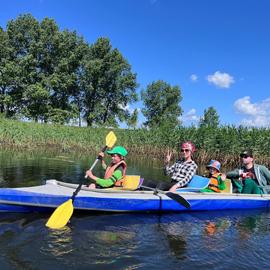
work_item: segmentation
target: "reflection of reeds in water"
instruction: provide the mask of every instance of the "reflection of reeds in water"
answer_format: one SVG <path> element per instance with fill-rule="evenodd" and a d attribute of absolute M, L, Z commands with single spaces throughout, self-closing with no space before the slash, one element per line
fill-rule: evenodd
<path fill-rule="evenodd" d="M 58 161 L 63 162 L 74 163 L 76 162 L 72 160 L 68 160 L 67 158 L 57 158 L 59 157 L 54 158 L 42 157 L 42 159 L 44 159 L 52 161 Z"/>
<path fill-rule="evenodd" d="M 121 243 L 124 241 L 130 242 L 128 241 L 134 240 L 135 236 L 135 233 L 131 232 L 123 231 L 93 231 L 95 232 L 91 232 L 95 235 L 96 241 L 102 242 L 100 243 L 104 244 L 106 244 L 113 245 L 111 244 Z"/>
<path fill-rule="evenodd" d="M 5 184 L 5 180 L 4 180 L 2 175 L 0 173 L 0 187 L 3 187 Z"/>
<path fill-rule="evenodd" d="M 48 233 L 46 241 L 43 242 L 47 244 L 46 245 L 41 247 L 41 252 L 45 254 L 51 253 L 55 258 L 60 257 L 73 252 L 73 247 L 72 230 L 67 226 L 66 225 L 63 229 L 59 230 L 49 230 Z"/>

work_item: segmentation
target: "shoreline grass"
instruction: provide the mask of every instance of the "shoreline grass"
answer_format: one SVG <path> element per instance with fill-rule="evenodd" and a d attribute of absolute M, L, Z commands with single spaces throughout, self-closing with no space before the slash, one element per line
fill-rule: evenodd
<path fill-rule="evenodd" d="M 193 141 L 197 148 L 195 159 L 198 164 L 204 164 L 208 163 L 210 159 L 216 159 L 226 166 L 235 166 L 239 164 L 239 152 L 245 148 L 249 148 L 253 150 L 256 157 L 256 162 L 270 166 L 270 129 L 250 129 L 224 126 L 213 131 L 209 128 L 201 129 L 193 127 L 187 128 L 182 127 L 173 130 L 165 129 L 145 130 L 147 129 L 113 129 L 117 137 L 116 145 L 124 145 L 132 155 L 142 155 L 151 159 L 158 159 L 162 160 L 167 149 L 173 150 L 175 159 L 178 154 L 179 145 L 182 141 L 189 140 Z M 65 152 L 78 152 L 91 153 L 99 151 L 102 146 L 105 142 L 105 137 L 111 129 L 101 128 L 79 127 L 35 123 L 31 122 L 24 122 L 0 118 L 0 148 L 19 150 L 50 149 Z"/>

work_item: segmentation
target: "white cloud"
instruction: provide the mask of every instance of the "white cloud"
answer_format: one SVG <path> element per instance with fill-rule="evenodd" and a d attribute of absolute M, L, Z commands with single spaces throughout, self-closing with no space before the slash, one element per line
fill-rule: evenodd
<path fill-rule="evenodd" d="M 241 121 L 241 124 L 245 126 L 264 127 L 269 127 L 270 125 L 270 98 L 268 98 L 258 103 L 251 103 L 249 95 L 244 97 L 239 99 L 234 102 L 234 107 L 238 113 L 242 114 L 246 117 Z"/>
<path fill-rule="evenodd" d="M 235 82 L 233 77 L 227 73 L 221 73 L 220 71 L 216 71 L 213 75 L 209 75 L 208 74 L 207 79 L 210 84 L 214 84 L 216 87 L 223 88 L 228 88 Z"/>
<path fill-rule="evenodd" d="M 192 74 L 190 77 L 190 80 L 194 82 L 197 82 L 198 80 L 198 76 L 196 74 Z"/>
<path fill-rule="evenodd" d="M 195 110 L 194 108 L 190 110 L 180 118 L 181 121 L 186 122 L 194 122 L 192 123 L 196 122 L 197 123 L 200 119 L 200 117 L 196 115 L 196 108 Z"/>
<path fill-rule="evenodd" d="M 239 113 L 248 115 L 252 116 L 256 116 L 256 115 L 258 112 L 258 108 L 256 104 L 252 104 L 250 101 L 250 97 L 249 96 L 245 96 L 245 97 L 239 99 L 235 101 L 234 106 Z"/>

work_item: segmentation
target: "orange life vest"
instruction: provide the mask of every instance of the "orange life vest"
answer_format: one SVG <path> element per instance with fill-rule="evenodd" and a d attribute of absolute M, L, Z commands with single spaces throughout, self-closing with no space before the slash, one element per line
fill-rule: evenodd
<path fill-rule="evenodd" d="M 217 173 L 211 176 L 213 177 L 210 178 L 210 182 L 208 186 L 208 188 L 216 192 L 221 192 L 219 188 L 218 187 L 219 182 L 218 181 L 218 177 L 220 174 L 221 173 Z"/>
<path fill-rule="evenodd" d="M 124 160 L 121 160 L 121 161 L 115 164 L 112 164 L 108 166 L 105 172 L 104 180 L 105 179 L 109 179 L 113 174 L 116 169 L 120 166 L 122 166 L 123 170 L 122 174 L 122 178 L 121 179 L 116 181 L 114 185 L 115 186 L 122 186 L 124 175 L 125 177 L 126 172 L 126 168 L 127 166 Z"/>
<path fill-rule="evenodd" d="M 206 228 L 205 228 L 208 235 L 212 235 L 211 236 L 215 234 L 217 230 L 217 228 L 215 224 L 216 223 L 210 222 L 206 225 Z"/>

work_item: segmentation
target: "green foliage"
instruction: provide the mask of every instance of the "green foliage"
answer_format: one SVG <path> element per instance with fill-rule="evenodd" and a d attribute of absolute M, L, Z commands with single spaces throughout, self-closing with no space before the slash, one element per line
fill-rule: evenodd
<path fill-rule="evenodd" d="M 135 90 L 137 86 L 136 81 L 136 74 L 132 73 L 130 66 L 117 49 L 113 49 L 108 38 L 99 38 L 90 48 L 82 66 L 82 72 L 80 77 L 81 87 L 85 89 L 85 92 L 83 98 L 85 104 L 84 111 L 84 116 L 89 126 L 95 124 L 109 126 L 117 126 L 117 118 L 121 121 L 127 121 L 131 116 L 125 108 L 128 103 L 138 100 Z"/>
<path fill-rule="evenodd" d="M 252 149 L 255 155 L 256 159 L 270 165 L 270 141 L 269 143 L 270 130 L 264 128 L 258 129 L 252 128 L 250 129 L 241 127 L 237 128 L 233 126 L 224 126 L 217 128 L 214 132 L 211 127 L 198 128 L 192 127 L 177 127 L 173 129 L 164 126 L 160 128 L 153 128 L 150 130 L 144 128 L 136 129 L 114 129 L 118 143 L 126 147 L 130 153 L 146 155 L 162 159 L 166 149 L 170 148 L 176 152 L 179 152 L 179 145 L 184 141 L 189 140 L 193 141 L 197 149 L 195 158 L 198 163 L 206 163 L 212 158 L 220 160 L 223 165 L 230 164 L 239 164 L 239 153 L 246 148 Z M 0 145 L 10 147 L 22 147 L 26 148 L 53 147 L 71 151 L 76 150 L 85 152 L 94 149 L 98 151 L 97 147 L 100 145 L 100 141 L 104 141 L 104 138 L 110 129 L 98 128 L 83 128 L 58 125 L 34 123 L 28 123 L 5 119 L 0 115 Z M 69 116 L 67 112 L 63 111 L 55 111 L 51 118 L 51 122 L 60 123 L 68 120 Z"/>
<path fill-rule="evenodd" d="M 48 121 L 54 124 L 59 124 L 63 125 L 65 123 L 69 122 L 73 115 L 69 111 L 65 110 L 57 109 L 51 109 L 48 114 L 47 117 Z"/>
<path fill-rule="evenodd" d="M 167 83 L 161 80 L 148 84 L 146 91 L 142 90 L 142 99 L 144 103 L 145 107 L 142 111 L 147 120 L 144 124 L 150 128 L 154 127 L 158 127 L 164 125 L 168 125 L 174 127 L 179 125 L 179 117 L 182 113 L 182 110 L 179 105 L 180 101 L 182 100 L 180 87 L 176 86 L 172 87 Z"/>
<path fill-rule="evenodd" d="M 136 79 L 136 74 L 132 73 L 130 65 L 117 49 L 113 49 L 108 38 L 100 38 L 91 46 L 75 33 L 67 30 L 61 31 L 53 19 L 46 18 L 39 22 L 31 14 L 26 14 L 8 22 L 6 32 L 0 27 L 0 113 L 4 113 L 6 117 L 21 116 L 40 121 L 66 124 L 70 122 L 71 118 L 79 119 L 80 124 L 82 115 L 89 125 L 117 126 L 118 121 L 129 121 L 130 113 L 125 109 L 128 104 L 138 99 L 135 90 L 137 86 Z"/>
<path fill-rule="evenodd" d="M 217 128 L 219 125 L 219 116 L 215 108 L 211 106 L 211 107 L 207 108 L 209 109 L 204 110 L 204 115 L 200 121 L 199 126 L 202 127 L 208 127 Z"/>
<path fill-rule="evenodd" d="M 130 128 L 136 128 L 138 123 L 138 109 L 135 109 L 128 120 L 127 123 Z"/>
<path fill-rule="evenodd" d="M 35 119 L 33 120 L 37 121 L 40 119 L 44 119 L 45 115 L 48 113 L 49 109 L 49 98 L 50 98 L 48 90 L 45 88 L 39 83 L 36 84 L 27 86 L 26 89 L 23 94 L 23 103 L 25 107 L 22 111 L 24 115 L 30 119 Z"/>

